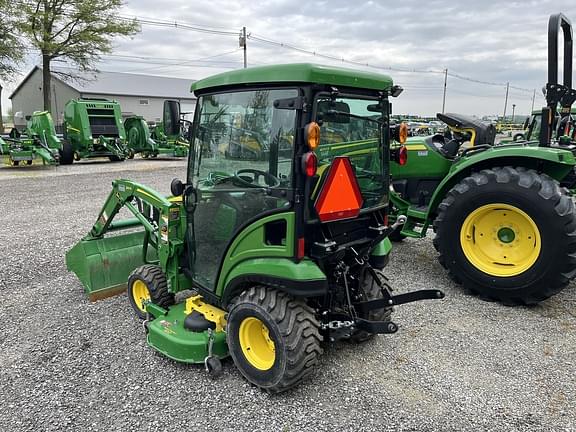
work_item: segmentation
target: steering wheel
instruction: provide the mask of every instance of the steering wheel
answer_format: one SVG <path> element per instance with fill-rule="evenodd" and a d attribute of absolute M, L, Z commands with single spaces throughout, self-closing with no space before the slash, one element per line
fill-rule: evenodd
<path fill-rule="evenodd" d="M 268 187 L 278 187 L 280 184 L 280 179 L 267 172 L 255 169 L 247 168 L 245 169 L 241 169 L 235 172 L 234 176 L 234 180 L 243 186 L 253 188 L 262 188 L 263 186 L 258 184 L 258 180 L 261 175 L 264 179 Z M 241 176 L 247 174 L 253 174 L 253 178 L 252 181 L 247 181 Z"/>

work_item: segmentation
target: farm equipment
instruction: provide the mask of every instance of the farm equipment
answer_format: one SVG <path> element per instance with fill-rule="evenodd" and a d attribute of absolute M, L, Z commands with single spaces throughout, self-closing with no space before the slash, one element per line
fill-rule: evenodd
<path fill-rule="evenodd" d="M 23 137 L 17 129 L 12 130 L 9 136 L 0 137 L 0 155 L 7 156 L 9 163 L 13 166 L 17 166 L 21 164 L 31 165 L 35 159 L 40 159 L 44 165 L 57 165 L 62 154 L 63 149 L 61 141 L 56 134 L 53 121 L 49 112 L 44 111 L 42 112 L 34 112 L 28 121 Z"/>
<path fill-rule="evenodd" d="M 407 161 L 404 167 L 392 162 L 393 191 L 391 195 L 395 216 L 403 215 L 408 218 L 401 228 L 393 234 L 393 238 L 424 237 L 429 227 L 433 226 L 435 233 L 434 245 L 440 255 L 439 260 L 453 279 L 484 298 L 497 300 L 507 304 L 534 304 L 561 291 L 576 274 L 576 214 L 571 197 L 565 188 L 574 176 L 575 160 L 571 146 L 565 146 L 554 140 L 551 133 L 557 104 L 561 101 L 563 113 L 569 113 L 576 92 L 570 89 L 572 52 L 571 25 L 562 14 L 550 17 L 549 38 L 549 80 L 547 94 L 548 106 L 542 110 L 545 121 L 540 134 L 540 142 L 522 142 L 494 145 L 495 129 L 490 125 L 458 114 L 438 114 L 438 118 L 448 124 L 454 133 L 451 139 L 441 135 L 409 140 L 406 147 Z M 558 31 L 561 26 L 564 31 L 565 51 L 564 86 L 557 84 Z"/>
<path fill-rule="evenodd" d="M 129 152 L 126 146 L 126 135 L 122 121 L 120 105 L 115 101 L 103 99 L 77 99 L 68 101 L 65 107 L 64 116 L 64 145 L 72 150 L 66 152 L 66 156 L 61 158 L 61 164 L 71 164 L 74 160 L 78 161 L 85 158 L 107 157 L 112 161 L 124 161 Z"/>
<path fill-rule="evenodd" d="M 389 126 L 390 99 L 402 91 L 386 75 L 306 64 L 294 64 L 236 70 L 195 82 L 191 87 L 198 99 L 193 126 L 186 184 L 176 179 L 171 184 L 172 197 L 166 198 L 150 188 L 128 180 L 114 180 L 112 190 L 91 231 L 66 254 L 67 268 L 77 274 L 91 300 L 99 299 L 127 289 L 129 301 L 138 316 L 144 319 L 148 344 L 171 359 L 188 363 L 204 363 L 208 371 L 219 372 L 221 359 L 229 355 L 246 380 L 270 392 L 281 392 L 296 385 L 309 375 L 322 352 L 321 341 L 347 339 L 361 343 L 376 334 L 397 332 L 398 326 L 391 321 L 392 306 L 420 300 L 443 298 L 443 292 L 430 289 L 394 295 L 383 272 L 390 246 L 387 236 L 395 228 L 387 223 L 390 141 L 406 139 L 406 126 Z M 240 125 L 257 111 L 262 117 L 256 120 L 268 128 L 264 158 L 241 151 L 252 144 L 241 135 L 225 133 L 232 125 L 223 123 L 227 118 Z M 164 124 L 169 135 L 179 134 L 179 103 L 166 101 Z M 327 142 L 322 136 L 328 126 L 342 124 L 348 133 L 348 141 Z M 293 136 L 290 152 L 280 150 L 283 136 Z M 195 292 L 176 304 L 175 294 L 191 288 Z M 132 215 L 128 219 L 117 219 L 121 208 Z M 214 116 L 222 110 L 235 115 Z M 241 147 L 236 154 L 229 149 Z"/>
<path fill-rule="evenodd" d="M 189 144 L 179 135 L 175 137 L 167 137 L 162 130 L 156 130 L 153 138 L 151 132 L 144 118 L 140 116 L 133 116 L 126 119 L 124 123 L 124 127 L 127 135 L 128 158 L 133 158 L 135 154 L 140 153 L 143 158 L 155 158 L 160 155 L 176 157 L 187 157 Z"/>

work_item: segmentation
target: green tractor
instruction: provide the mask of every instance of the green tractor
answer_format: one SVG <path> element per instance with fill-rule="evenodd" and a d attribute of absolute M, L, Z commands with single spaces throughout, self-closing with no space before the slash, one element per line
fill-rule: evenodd
<path fill-rule="evenodd" d="M 17 129 L 13 129 L 7 137 L 0 137 L 0 155 L 5 155 L 11 166 L 18 166 L 22 164 L 31 165 L 35 159 L 40 159 L 44 165 L 58 165 L 60 159 L 63 154 L 64 149 L 61 141 L 56 133 L 53 121 L 50 113 L 46 111 L 34 112 L 28 121 L 23 137 Z"/>
<path fill-rule="evenodd" d="M 453 136 L 437 135 L 409 140 L 403 151 L 402 164 L 392 163 L 393 190 L 391 197 L 395 216 L 404 215 L 407 221 L 391 237 L 397 240 L 407 237 L 423 238 L 431 226 L 435 232 L 434 246 L 440 254 L 439 260 L 453 279 L 481 297 L 509 304 L 534 304 L 554 295 L 564 288 L 576 274 L 576 213 L 569 191 L 562 186 L 571 186 L 576 162 L 572 146 L 565 146 L 551 138 L 557 103 L 561 103 L 563 113 L 569 113 L 575 92 L 571 88 L 572 31 L 568 19 L 559 13 L 551 17 L 549 36 L 549 81 L 547 87 L 548 107 L 543 109 L 545 119 L 551 120 L 542 124 L 539 142 L 522 142 L 494 145 L 495 129 L 475 119 L 456 114 L 438 114 L 438 118 L 446 123 L 453 131 Z M 564 86 L 557 84 L 557 37 L 560 26 L 564 30 L 565 50 Z"/>
<path fill-rule="evenodd" d="M 402 91 L 386 75 L 307 64 L 294 64 L 241 69 L 197 81 L 191 86 L 198 100 L 190 134 L 192 143 L 185 184 L 175 178 L 171 185 L 172 197 L 165 197 L 145 186 L 126 180 L 117 180 L 91 231 L 65 255 L 68 269 L 75 272 L 93 301 L 127 289 L 130 305 L 145 324 L 148 345 L 170 358 L 185 363 L 204 363 L 209 372 L 218 373 L 221 359 L 230 355 L 246 380 L 271 393 L 281 392 L 298 384 L 309 375 L 323 351 L 321 342 L 347 339 L 361 343 L 376 334 L 396 332 L 398 327 L 391 320 L 392 306 L 420 300 L 443 298 L 441 290 L 424 290 L 394 295 L 383 272 L 390 246 L 387 236 L 395 228 L 387 222 L 390 144 L 401 128 L 389 126 L 390 99 Z M 251 145 L 248 139 L 225 132 L 259 111 L 258 123 L 268 128 L 265 157 L 248 157 L 241 147 Z M 167 100 L 164 123 L 169 134 L 179 133 L 179 103 Z M 331 142 L 322 138 L 328 125 L 345 125 L 353 138 Z M 285 135 L 292 135 L 291 152 L 281 151 Z M 132 216 L 120 220 L 120 209 Z M 222 110 L 234 115 L 214 116 Z M 227 120 L 235 124 L 219 124 Z"/>
<path fill-rule="evenodd" d="M 132 159 L 136 154 L 140 153 L 143 158 L 155 158 L 159 156 L 184 157 L 188 154 L 189 144 L 179 135 L 175 137 L 169 137 L 165 135 L 162 125 L 154 127 L 154 136 L 152 136 L 150 129 L 144 118 L 140 116 L 127 117 L 124 122 L 124 126 L 127 136 L 128 154 L 128 158 Z"/>
<path fill-rule="evenodd" d="M 129 153 L 126 144 L 126 134 L 122 120 L 120 106 L 117 102 L 104 99 L 77 99 L 68 101 L 65 107 L 64 116 L 64 153 L 60 164 L 72 164 L 74 160 L 78 161 L 85 158 L 106 157 L 113 161 L 124 161 Z"/>

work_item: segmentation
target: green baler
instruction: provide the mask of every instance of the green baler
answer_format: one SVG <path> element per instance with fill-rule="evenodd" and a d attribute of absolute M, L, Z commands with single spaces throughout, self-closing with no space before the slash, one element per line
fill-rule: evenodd
<path fill-rule="evenodd" d="M 120 106 L 118 102 L 104 99 L 78 99 L 71 100 L 66 104 L 64 114 L 64 137 L 65 145 L 70 146 L 72 158 L 68 153 L 62 159 L 61 164 L 71 164 L 74 159 L 78 161 L 85 158 L 107 157 L 112 161 L 124 161 L 128 154 L 126 143 L 126 133 L 123 125 Z"/>
<path fill-rule="evenodd" d="M 0 153 L 5 156 L 11 165 L 16 166 L 23 164 L 32 165 L 33 161 L 37 159 L 41 160 L 43 164 L 52 165 L 57 165 L 62 155 L 63 149 L 62 141 L 57 136 L 52 118 L 49 112 L 43 111 L 41 112 L 34 112 L 28 121 L 27 126 L 24 132 L 24 137 L 14 128 L 10 135 L 0 139 Z"/>
<path fill-rule="evenodd" d="M 398 326 L 391 321 L 392 306 L 420 300 L 443 298 L 442 292 L 432 289 L 393 295 L 383 272 L 391 246 L 386 236 L 396 227 L 387 225 L 390 143 L 400 130 L 389 125 L 391 99 L 402 92 L 386 75 L 308 64 L 293 64 L 236 70 L 195 82 L 191 88 L 198 97 L 185 185 L 178 179 L 171 183 L 171 199 L 130 180 L 116 180 L 92 230 L 65 255 L 68 269 L 74 271 L 93 300 L 128 289 L 128 302 L 145 323 L 148 344 L 169 358 L 188 363 L 204 363 L 209 371 L 219 371 L 219 359 L 230 355 L 246 379 L 271 393 L 289 389 L 308 377 L 323 350 L 320 341 L 350 340 L 361 343 L 376 334 L 397 332 Z M 179 103 L 167 102 L 164 123 L 171 134 L 179 133 Z M 269 131 L 260 137 L 268 151 L 258 155 L 251 151 L 252 126 Z M 329 128 L 338 125 L 347 132 L 346 138 L 332 138 Z M 186 290 L 195 291 L 177 304 L 175 295 Z M 122 208 L 131 216 L 121 220 Z"/>

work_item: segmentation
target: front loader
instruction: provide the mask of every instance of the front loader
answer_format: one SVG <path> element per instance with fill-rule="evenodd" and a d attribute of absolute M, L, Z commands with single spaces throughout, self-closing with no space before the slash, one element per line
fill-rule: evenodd
<path fill-rule="evenodd" d="M 64 112 L 64 145 L 67 150 L 61 160 L 61 164 L 72 164 L 74 160 L 79 161 L 86 158 L 106 157 L 111 161 L 124 161 L 128 155 L 128 150 L 126 144 L 126 133 L 123 125 L 120 106 L 118 102 L 105 99 L 85 99 L 72 99 L 66 104 Z"/>
<path fill-rule="evenodd" d="M 392 307 L 418 300 L 443 298 L 443 292 L 434 289 L 394 294 L 383 272 L 390 246 L 387 236 L 395 227 L 388 225 L 389 165 L 391 141 L 405 139 L 406 126 L 390 127 L 390 99 L 402 91 L 386 75 L 308 64 L 294 64 L 235 70 L 195 82 L 191 87 L 198 100 L 191 132 L 191 149 L 185 183 L 175 179 L 171 185 L 172 197 L 165 197 L 147 187 L 128 180 L 117 180 L 91 231 L 65 255 L 68 269 L 76 273 L 91 299 L 99 299 L 127 289 L 130 306 L 145 322 L 148 344 L 169 358 L 186 363 L 204 363 L 208 371 L 219 372 L 221 359 L 230 355 L 243 377 L 270 393 L 285 391 L 307 378 L 317 363 L 325 342 L 346 339 L 361 343 L 376 334 L 396 333 L 398 327 L 391 319 Z M 264 156 L 250 152 L 250 125 L 268 129 Z M 178 132 L 179 103 L 167 101 L 164 123 L 171 132 Z M 345 141 L 323 139 L 326 130 L 334 124 L 345 130 Z M 132 216 L 121 220 L 119 210 L 124 209 Z"/>
<path fill-rule="evenodd" d="M 403 215 L 407 220 L 391 237 L 398 240 L 404 237 L 423 238 L 430 227 L 435 231 L 434 245 L 439 253 L 439 260 L 454 280 L 482 298 L 509 304 L 535 304 L 561 291 L 576 276 L 576 210 L 567 188 L 574 188 L 575 146 L 565 145 L 552 134 L 553 129 L 569 122 L 571 105 L 576 97 L 576 91 L 571 89 L 572 65 L 572 28 L 568 19 L 560 13 L 549 18 L 549 81 L 546 87 L 548 106 L 542 110 L 542 124 L 539 141 L 524 141 L 495 145 L 495 128 L 470 117 L 457 114 L 437 114 L 438 118 L 446 123 L 453 132 L 449 137 L 439 134 L 428 137 L 408 140 L 404 165 L 392 163 L 393 189 L 391 199 L 394 209 L 392 217 Z M 557 83 L 558 51 L 558 33 L 561 28 L 564 33 L 564 86 Z M 556 106 L 561 103 L 561 116 L 556 116 Z"/>

